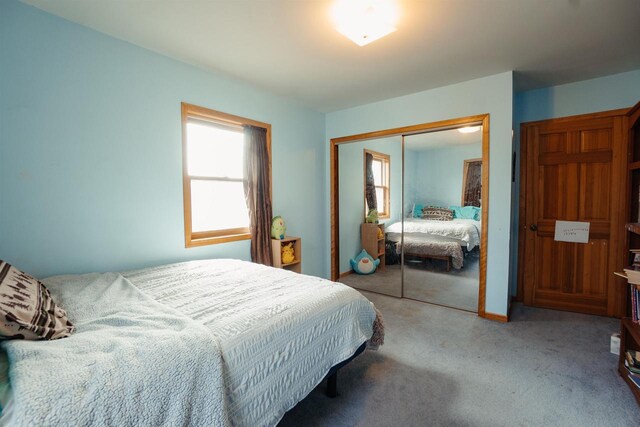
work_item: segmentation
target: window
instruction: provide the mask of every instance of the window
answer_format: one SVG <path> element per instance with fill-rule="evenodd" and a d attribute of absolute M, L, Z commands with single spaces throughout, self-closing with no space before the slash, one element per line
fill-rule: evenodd
<path fill-rule="evenodd" d="M 250 239 L 249 220 L 243 185 L 244 140 L 243 125 L 248 124 L 270 128 L 269 125 L 183 103 L 182 108 L 183 138 L 183 186 L 184 200 L 185 246 L 189 247 L 241 240 Z"/>
<path fill-rule="evenodd" d="M 367 166 L 367 162 L 366 158 L 367 154 L 372 155 L 372 161 L 371 165 L 373 180 L 373 186 L 375 193 L 379 218 L 384 219 L 390 217 L 390 156 L 386 154 L 376 152 L 364 149 L 365 159 L 365 208 L 367 213 L 369 210 L 366 194 L 367 190 L 367 175 L 366 170 Z"/>

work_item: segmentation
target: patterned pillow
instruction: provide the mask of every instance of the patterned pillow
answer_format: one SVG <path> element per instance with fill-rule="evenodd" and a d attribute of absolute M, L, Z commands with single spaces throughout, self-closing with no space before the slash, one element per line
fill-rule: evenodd
<path fill-rule="evenodd" d="M 425 207 L 422 211 L 423 215 L 422 216 L 423 219 L 443 221 L 449 221 L 453 220 L 453 211 L 450 209 L 438 207 Z"/>
<path fill-rule="evenodd" d="M 36 340 L 45 339 L 50 340 L 69 336 L 75 329 L 68 319 L 65 311 L 55 304 L 47 288 L 35 278 L 15 268 L 0 259 L 0 339 L 19 339 Z"/>

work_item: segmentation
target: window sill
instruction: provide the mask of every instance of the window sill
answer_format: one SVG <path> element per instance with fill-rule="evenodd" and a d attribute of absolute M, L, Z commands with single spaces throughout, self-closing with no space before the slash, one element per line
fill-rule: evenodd
<path fill-rule="evenodd" d="M 185 243 L 185 247 L 188 248 L 204 246 L 231 242 L 251 239 L 251 233 L 243 233 L 241 234 L 237 234 L 227 235 L 212 237 L 206 237 L 194 239 L 187 240 Z"/>

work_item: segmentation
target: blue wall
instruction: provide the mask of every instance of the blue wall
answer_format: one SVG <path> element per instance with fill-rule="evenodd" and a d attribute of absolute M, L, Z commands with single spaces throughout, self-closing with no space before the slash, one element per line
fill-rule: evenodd
<path fill-rule="evenodd" d="M 126 269 L 196 258 L 221 257 L 248 259 L 248 242 L 184 249 L 182 203 L 180 101 L 187 102 L 273 124 L 273 213 L 285 216 L 290 234 L 304 237 L 304 273 L 329 276 L 329 207 L 328 138 L 482 113 L 491 113 L 491 141 L 489 247 L 487 311 L 506 314 L 509 276 L 515 292 L 515 262 L 517 255 L 517 182 L 510 188 L 511 150 L 511 124 L 515 130 L 515 150 L 519 148 L 519 128 L 521 122 L 627 107 L 640 100 L 640 70 L 512 95 L 512 72 L 496 75 L 323 115 L 224 76 L 217 75 L 115 39 L 15 1 L 1 1 L 0 14 L 0 257 L 40 277 L 53 274 Z M 512 196 L 514 221 L 508 226 Z M 510 257 L 511 275 L 504 260 Z"/>
<path fill-rule="evenodd" d="M 324 115 L 245 85 L 118 40 L 14 1 L 1 1 L 0 6 L 0 205 L 0 257 L 39 277 L 55 274 L 127 269 L 197 258 L 220 257 L 249 258 L 248 241 L 188 249 L 184 248 L 183 224 L 180 105 L 182 101 L 270 123 L 273 127 L 273 212 L 286 218 L 289 234 L 303 237 L 304 272 L 317 275 L 325 273 L 324 184 L 325 170 Z"/>
<path fill-rule="evenodd" d="M 351 270 L 350 259 L 355 257 L 362 249 L 360 235 L 360 226 L 365 215 L 364 200 L 364 149 L 369 149 L 381 153 L 388 154 L 390 158 L 390 204 L 391 214 L 389 219 L 380 220 L 381 223 L 389 224 L 400 220 L 402 213 L 402 149 L 401 138 L 396 137 L 350 143 L 339 145 L 339 199 L 340 210 L 339 215 L 340 249 L 339 272 L 343 273 Z"/>
<path fill-rule="evenodd" d="M 640 101 L 640 70 L 628 72 L 614 75 L 519 93 L 515 97 L 516 112 L 515 117 L 517 124 L 525 122 L 554 118 L 629 107 Z"/>
<path fill-rule="evenodd" d="M 405 158 L 411 158 L 412 162 L 406 162 L 405 169 L 406 184 L 405 189 L 405 207 L 411 208 L 414 203 L 447 207 L 454 205 L 461 205 L 464 160 L 482 157 L 481 135 L 478 135 L 478 143 L 413 150 L 411 148 L 411 137 L 405 138 Z"/>
<path fill-rule="evenodd" d="M 509 288 L 509 253 L 511 194 L 512 110 L 512 73 L 508 72 L 483 78 L 330 113 L 326 117 L 326 140 L 333 138 L 373 131 L 486 113 L 490 114 L 490 172 L 487 292 L 486 311 L 503 315 L 507 315 Z M 329 196 L 327 191 L 325 206 L 326 244 L 329 248 Z M 325 187 L 329 188 L 329 174 L 325 178 Z M 327 148 L 325 158 L 328 163 L 329 152 Z M 325 271 L 330 271 L 328 259 Z"/>
<path fill-rule="evenodd" d="M 521 123 L 540 120 L 630 107 L 640 101 L 640 69 L 630 72 L 622 73 L 598 78 L 519 93 L 515 95 L 515 112 L 514 116 L 515 148 L 518 155 L 520 146 L 520 127 Z M 514 296 L 517 291 L 517 265 L 519 220 L 518 215 L 520 159 L 517 155 L 516 174 L 517 179 L 513 189 L 513 203 L 511 250 L 511 292 Z"/>

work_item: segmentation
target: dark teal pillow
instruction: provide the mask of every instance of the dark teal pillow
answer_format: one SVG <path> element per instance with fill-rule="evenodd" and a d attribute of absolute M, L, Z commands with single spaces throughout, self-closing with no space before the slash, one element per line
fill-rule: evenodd
<path fill-rule="evenodd" d="M 449 209 L 453 211 L 453 217 L 454 219 L 458 219 L 461 218 L 462 213 L 461 212 L 462 207 L 460 206 L 449 206 Z"/>
<path fill-rule="evenodd" d="M 465 207 L 457 206 L 452 206 L 448 207 L 454 212 L 454 219 L 469 219 L 478 220 L 479 216 L 480 208 L 473 206 L 463 206 Z"/>
<path fill-rule="evenodd" d="M 414 218 L 422 218 L 422 211 L 424 207 L 424 205 L 422 204 L 415 204 L 413 205 L 412 216 Z"/>

